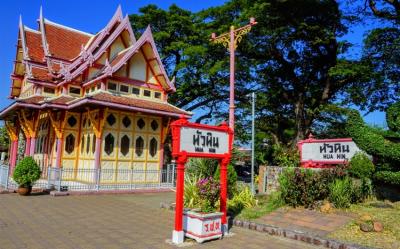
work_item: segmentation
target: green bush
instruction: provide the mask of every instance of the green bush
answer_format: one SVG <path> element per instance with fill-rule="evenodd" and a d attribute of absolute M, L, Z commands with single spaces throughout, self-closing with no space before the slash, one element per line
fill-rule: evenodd
<path fill-rule="evenodd" d="M 339 167 L 335 169 L 326 169 L 318 171 L 313 171 L 309 169 L 302 169 L 298 168 L 286 169 L 280 176 L 278 180 L 280 185 L 281 197 L 284 202 L 289 205 L 294 207 L 299 206 L 311 207 L 318 201 L 326 199 L 329 194 L 329 190 L 327 186 L 337 178 L 341 178 L 347 175 L 344 169 Z"/>
<path fill-rule="evenodd" d="M 299 153 L 297 150 L 293 150 L 285 148 L 280 145 L 273 145 L 272 149 L 273 151 L 272 155 L 273 159 L 273 165 L 276 165 L 282 167 L 298 167 L 300 164 L 300 160 Z"/>
<path fill-rule="evenodd" d="M 399 172 L 385 171 L 380 171 L 375 173 L 374 178 L 376 181 L 389 184 L 400 186 L 400 170 Z"/>
<path fill-rule="evenodd" d="M 231 198 L 237 190 L 237 174 L 233 166 L 234 165 L 229 164 L 227 169 L 228 193 L 228 197 Z M 217 181 L 220 181 L 220 167 L 218 166 L 215 171 L 214 175 L 214 179 Z"/>
<path fill-rule="evenodd" d="M 354 191 L 353 186 L 351 179 L 346 177 L 347 178 L 341 179 L 337 179 L 329 185 L 329 201 L 333 203 L 337 208 L 345 208 L 349 207 L 352 202 L 353 195 Z"/>
<path fill-rule="evenodd" d="M 200 200 L 197 189 L 196 184 L 200 179 L 200 177 L 192 176 L 186 174 L 185 177 L 184 196 L 184 207 L 189 208 L 198 208 L 200 205 Z"/>
<path fill-rule="evenodd" d="M 371 160 L 368 157 L 368 156 L 361 152 L 357 152 L 351 159 L 349 165 L 349 171 L 352 176 L 362 179 L 363 178 L 371 178 L 375 170 L 375 167 Z"/>
<path fill-rule="evenodd" d="M 216 169 L 218 165 L 218 161 L 214 159 L 198 158 L 190 158 L 187 164 L 186 165 L 186 174 L 192 176 L 205 178 L 208 177 L 213 176 Z"/>
<path fill-rule="evenodd" d="M 21 186 L 28 187 L 33 185 L 40 177 L 41 171 L 39 167 L 32 157 L 25 157 L 18 163 L 13 174 L 13 178 L 15 182 L 16 182 Z"/>
<path fill-rule="evenodd" d="M 238 187 L 238 191 L 234 193 L 234 194 L 232 198 L 228 200 L 228 209 L 231 213 L 236 214 L 240 213 L 244 208 L 251 208 L 257 205 L 257 201 L 251 191 L 249 187 L 244 185 L 240 185 L 242 186 Z"/>

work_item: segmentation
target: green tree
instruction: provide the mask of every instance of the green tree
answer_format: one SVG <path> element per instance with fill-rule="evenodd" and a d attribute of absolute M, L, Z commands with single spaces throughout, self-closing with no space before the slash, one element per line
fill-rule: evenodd
<path fill-rule="evenodd" d="M 229 60 L 228 51 L 221 45 L 211 43 L 209 39 L 212 32 L 219 34 L 227 32 L 231 25 L 239 26 L 248 23 L 249 17 L 254 16 L 259 23 L 242 40 L 236 51 L 236 108 L 237 122 L 236 137 L 243 140 L 248 140 L 250 100 L 246 96 L 252 91 L 257 91 L 257 130 L 264 136 L 257 140 L 262 143 L 265 138 L 270 139 L 272 144 L 295 147 L 297 141 L 304 138 L 323 115 L 326 106 L 339 103 L 346 95 L 351 103 L 362 104 L 368 99 L 356 97 L 361 84 L 368 86 L 377 75 L 371 70 L 372 65 L 371 61 L 357 61 L 345 59 L 343 55 L 351 45 L 346 42 L 337 40 L 348 31 L 337 1 L 331 0 L 289 0 L 285 1 L 271 0 L 231 0 L 220 6 L 206 9 L 197 13 L 184 10 L 173 4 L 168 10 L 161 9 L 154 5 L 149 5 L 140 9 L 138 14 L 129 15 L 134 31 L 140 33 L 151 23 L 155 39 L 169 75 L 176 78 L 177 93 L 171 96 L 170 101 L 179 107 L 196 112 L 197 122 L 206 122 L 213 119 L 227 118 L 229 90 Z"/>
<path fill-rule="evenodd" d="M 371 81 L 370 65 L 341 58 L 349 47 L 349 43 L 337 41 L 347 32 L 337 1 L 313 1 L 309 0 L 301 1 L 255 1 L 233 0 L 222 6 L 206 10 L 202 13 L 210 20 L 209 25 L 215 25 L 214 29 L 219 31 L 218 26 L 227 31 L 229 24 L 238 24 L 246 22 L 251 15 L 259 22 L 238 47 L 237 54 L 237 106 L 243 109 L 238 111 L 243 126 L 249 125 L 248 119 L 243 118 L 249 115 L 249 98 L 245 98 L 251 90 L 257 91 L 257 129 L 261 132 L 270 134 L 273 143 L 281 143 L 285 146 L 295 147 L 297 141 L 304 138 L 311 130 L 312 125 L 319 119 L 325 106 L 338 102 L 340 96 L 351 90 L 357 83 Z"/>
<path fill-rule="evenodd" d="M 0 127 L 0 147 L 7 149 L 9 146 L 10 140 L 5 126 L 1 126 L 3 127 Z"/>
<path fill-rule="evenodd" d="M 175 83 L 178 91 L 170 97 L 169 101 L 182 108 L 188 111 L 197 111 L 202 114 L 197 116 L 196 122 L 206 121 L 214 118 L 220 103 L 227 99 L 227 94 L 224 85 L 226 85 L 224 67 L 227 63 L 223 49 L 217 49 L 209 43 L 210 32 L 206 29 L 204 21 L 199 15 L 186 10 L 182 9 L 175 5 L 171 5 L 167 11 L 159 8 L 155 5 L 148 5 L 139 9 L 139 14 L 131 14 L 130 18 L 133 29 L 139 36 L 149 24 L 151 25 L 155 41 L 160 52 L 163 63 L 166 67 L 168 74 L 176 79 Z"/>
<path fill-rule="evenodd" d="M 363 84 L 359 84 L 358 87 L 353 89 L 350 97 L 355 104 L 368 111 L 378 110 L 383 111 L 395 102 L 400 100 L 400 83 L 399 85 L 400 76 L 399 72 L 400 68 L 400 3 L 396 0 L 348 0 L 352 14 L 357 15 L 360 21 L 367 29 L 372 22 L 376 28 L 377 23 L 380 27 L 369 30 L 364 41 L 361 62 L 370 65 L 371 69 L 376 77 L 371 77 L 371 80 Z"/>

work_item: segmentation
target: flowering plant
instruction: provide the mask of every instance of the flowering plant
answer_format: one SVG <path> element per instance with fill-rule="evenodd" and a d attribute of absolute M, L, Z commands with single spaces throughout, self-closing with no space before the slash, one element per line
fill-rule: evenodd
<path fill-rule="evenodd" d="M 200 211 L 203 212 L 211 212 L 216 211 L 219 199 L 220 191 L 220 184 L 216 181 L 215 181 L 213 177 L 206 177 L 208 178 L 203 178 L 198 181 L 196 185 L 198 191 L 198 195 L 200 200 Z"/>

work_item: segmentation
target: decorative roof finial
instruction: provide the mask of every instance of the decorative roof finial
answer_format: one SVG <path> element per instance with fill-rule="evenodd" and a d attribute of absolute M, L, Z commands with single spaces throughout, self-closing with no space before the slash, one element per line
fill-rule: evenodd
<path fill-rule="evenodd" d="M 23 25 L 22 18 L 22 14 L 20 14 L 19 17 L 19 26 L 22 27 Z"/>
<path fill-rule="evenodd" d="M 43 13 L 42 6 L 41 4 L 40 9 L 39 19 L 43 19 Z"/>

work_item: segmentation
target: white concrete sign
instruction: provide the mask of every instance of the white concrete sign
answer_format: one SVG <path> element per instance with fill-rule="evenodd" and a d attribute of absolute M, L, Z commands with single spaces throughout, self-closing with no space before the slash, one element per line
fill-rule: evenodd
<path fill-rule="evenodd" d="M 304 143 L 302 144 L 301 157 L 302 161 L 306 161 L 310 160 L 315 161 L 325 161 L 329 162 L 340 161 L 349 161 L 353 157 L 355 153 L 361 151 L 354 142 L 350 141 L 345 141 L 341 142 L 320 142 Z"/>
<path fill-rule="evenodd" d="M 228 133 L 216 131 L 212 131 L 207 129 L 196 128 L 182 127 L 180 137 L 180 151 L 185 151 L 188 153 L 193 153 L 216 154 L 222 154 L 229 153 L 229 137 Z"/>

